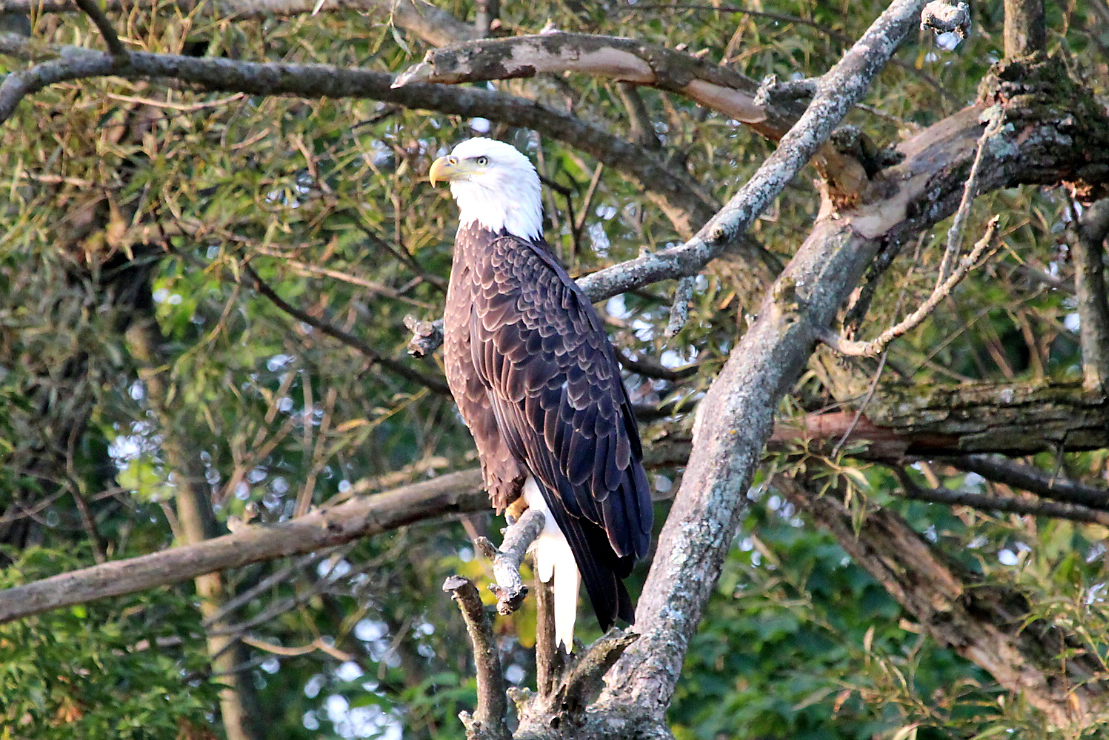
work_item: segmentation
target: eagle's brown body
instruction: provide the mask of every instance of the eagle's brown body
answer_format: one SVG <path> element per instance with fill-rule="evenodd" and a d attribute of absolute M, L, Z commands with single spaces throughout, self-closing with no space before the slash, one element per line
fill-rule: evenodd
<path fill-rule="evenodd" d="M 647 480 L 641 464 L 642 450 L 630 403 L 614 355 L 595 310 L 541 240 L 527 240 L 504 232 L 496 234 L 475 222 L 459 228 L 445 312 L 445 357 L 447 381 L 478 447 L 486 485 L 498 511 L 518 498 L 527 475 L 534 476 L 550 509 L 571 548 L 602 628 L 606 629 L 618 618 L 632 622 L 633 607 L 621 580 L 628 575 L 635 560 L 644 556 L 649 548 L 652 515 Z"/>

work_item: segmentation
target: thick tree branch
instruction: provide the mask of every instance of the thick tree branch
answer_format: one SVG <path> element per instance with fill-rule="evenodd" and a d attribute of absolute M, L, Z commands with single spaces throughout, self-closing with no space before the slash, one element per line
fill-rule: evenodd
<path fill-rule="evenodd" d="M 657 553 L 638 606 L 637 624 L 645 633 L 615 668 L 603 701 L 616 705 L 635 704 L 652 716 L 661 716 L 668 706 L 685 654 L 733 537 L 742 507 L 740 494 L 749 484 L 771 430 L 773 410 L 796 378 L 811 351 L 817 329 L 827 327 L 877 247 L 873 240 L 859 239 L 846 221 L 827 219 L 819 222 L 762 305 L 759 317 L 732 354 L 701 404 L 695 429 L 693 451 L 675 503 L 660 537 Z M 796 126 L 784 137 L 778 150 L 706 228 L 691 246 L 711 254 L 714 246 L 736 237 L 791 178 L 837 125 L 910 30 L 917 26 L 923 1 L 898 1 L 890 6 L 837 66 L 825 74 L 811 104 Z"/>
<path fill-rule="evenodd" d="M 1044 0 L 1004 0 L 1004 41 L 1006 58 L 1013 59 L 1034 53 L 1044 51 L 1046 44 L 1046 22 Z"/>
<path fill-rule="evenodd" d="M 234 533 L 195 544 L 64 573 L 0 592 L 0 623 L 67 606 L 106 597 L 122 595 L 192 579 L 200 575 L 252 563 L 311 552 L 435 517 L 486 510 L 489 505 L 477 468 L 369 496 L 358 496 L 336 507 L 323 509 L 299 518 L 276 524 L 247 526 Z"/>
<path fill-rule="evenodd" d="M 493 40 L 482 40 L 429 51 L 424 60 L 399 76 L 394 84 L 399 86 L 415 82 L 456 83 L 528 77 L 541 73 L 573 72 L 655 87 L 682 95 L 708 108 L 745 123 L 768 138 L 780 139 L 801 114 L 799 110 L 756 105 L 755 96 L 759 88 L 758 83 L 732 70 L 681 52 L 627 38 L 558 32 Z"/>
<path fill-rule="evenodd" d="M 860 417 L 855 410 L 814 413 L 779 423 L 769 441 L 779 450 L 800 442 L 831 454 L 837 444 L 865 445 L 865 449 L 855 454 L 866 459 L 891 460 L 906 457 L 941 457 L 979 453 L 1023 455 L 1046 451 L 1079 451 L 1109 448 L 1109 400 L 1092 398 L 1077 383 L 1025 384 L 969 384 L 923 388 L 919 386 L 881 385 Z"/>

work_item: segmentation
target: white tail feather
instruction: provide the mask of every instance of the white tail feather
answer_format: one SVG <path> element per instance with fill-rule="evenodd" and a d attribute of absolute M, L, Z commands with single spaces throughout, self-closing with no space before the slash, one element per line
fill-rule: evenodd
<path fill-rule="evenodd" d="M 550 583 L 554 577 L 553 592 L 556 644 L 562 646 L 568 653 L 572 648 L 578 596 L 581 579 L 574 557 L 567 540 L 555 521 L 534 479 L 529 476 L 525 482 L 522 494 L 529 507 L 543 512 L 545 520 L 543 531 L 532 545 L 537 575 L 543 583 Z"/>

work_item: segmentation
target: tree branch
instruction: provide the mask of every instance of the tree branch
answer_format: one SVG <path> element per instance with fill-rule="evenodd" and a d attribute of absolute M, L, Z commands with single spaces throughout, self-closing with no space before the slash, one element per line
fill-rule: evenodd
<path fill-rule="evenodd" d="M 972 492 L 952 490 L 944 488 L 925 489 L 916 485 L 904 470 L 897 465 L 891 468 L 902 484 L 902 490 L 896 494 L 906 498 L 953 506 L 960 505 L 982 510 L 1012 513 L 1021 515 L 1042 516 L 1109 526 L 1109 512 L 1092 509 L 1082 505 L 1002 496 L 994 496 Z"/>
<path fill-rule="evenodd" d="M 1044 51 L 1046 44 L 1046 20 L 1043 0 L 1004 0 L 1004 33 L 1005 56 L 1008 60 Z"/>
<path fill-rule="evenodd" d="M 971 24 L 971 17 L 970 10 L 966 3 L 952 0 L 934 0 L 927 4 L 922 13 L 921 22 L 921 29 L 930 29 L 937 33 L 955 32 L 964 40 L 968 37 Z"/>
<path fill-rule="evenodd" d="M 519 571 L 529 546 L 540 534 L 544 525 L 544 514 L 536 509 L 527 509 L 521 517 L 506 529 L 501 547 L 497 550 L 487 539 L 481 538 L 479 543 L 484 555 L 492 560 L 495 583 L 490 585 L 490 589 L 498 598 L 497 610 L 500 615 L 509 615 L 519 608 L 528 593 L 528 587 L 523 584 Z"/>
<path fill-rule="evenodd" d="M 492 621 L 473 583 L 462 576 L 455 575 L 447 578 L 443 585 L 443 590 L 450 593 L 458 605 L 465 622 L 474 653 L 477 685 L 477 707 L 472 717 L 465 711 L 459 715 L 467 730 L 467 737 L 476 740 L 510 740 L 511 735 L 506 724 L 507 704 L 504 679 L 492 627 Z"/>
<path fill-rule="evenodd" d="M 438 378 L 429 376 L 414 369 L 409 364 L 383 355 L 360 338 L 342 330 L 330 323 L 322 320 L 294 306 L 283 299 L 261 278 L 249 263 L 243 262 L 242 267 L 250 278 L 255 290 L 269 300 L 277 308 L 304 323 L 356 350 L 367 358 L 371 364 L 378 364 L 405 379 L 423 386 L 441 395 L 449 396 L 450 392 L 446 382 Z"/>
<path fill-rule="evenodd" d="M 395 85 L 400 86 L 415 82 L 430 82 L 447 84 L 527 77 L 542 73 L 572 72 L 655 87 L 682 95 L 706 107 L 749 125 L 755 130 L 771 139 L 779 140 L 799 116 L 799 111 L 756 105 L 754 101 L 759 83 L 732 70 L 681 52 L 627 38 L 559 32 L 492 40 L 481 40 L 429 51 L 423 60 L 398 76 Z"/>
<path fill-rule="evenodd" d="M 366 69 L 313 64 L 263 63 L 132 51 L 127 67 L 119 70 L 111 55 L 73 46 L 48 46 L 11 34 L 0 34 L 0 53 L 23 59 L 41 58 L 46 53 L 62 57 L 7 76 L 0 88 L 0 123 L 11 116 L 20 99 L 57 82 L 111 75 L 129 79 L 176 79 L 208 91 L 239 92 L 261 95 L 296 95 L 306 99 L 333 98 L 375 99 L 411 108 L 472 117 L 482 117 L 532 129 L 569 144 L 631 178 L 652 195 L 682 235 L 691 234 L 713 215 L 714 205 L 699 194 L 699 188 L 687 174 L 662 162 L 656 154 L 615 136 L 571 114 L 558 111 L 526 99 L 484 89 L 415 84 L 393 89 L 393 75 Z M 760 262 L 748 245 L 741 245 L 740 253 L 749 257 L 752 265 Z"/>
<path fill-rule="evenodd" d="M 948 463 L 957 469 L 978 474 L 991 481 L 1029 492 L 1041 497 L 1102 510 L 1109 510 L 1109 490 L 1087 485 L 1045 473 L 1035 467 L 1022 465 L 1010 460 L 984 455 L 969 455 L 947 459 Z"/>
<path fill-rule="evenodd" d="M 370 496 L 358 496 L 338 506 L 272 525 L 247 525 L 237 532 L 199 543 L 64 573 L 0 592 L 0 624 L 53 609 L 190 580 L 200 575 L 256 562 L 312 552 L 435 517 L 486 510 L 489 506 L 478 469 L 471 469 Z"/>
<path fill-rule="evenodd" d="M 129 56 L 128 50 L 122 43 L 110 21 L 98 4 L 96 0 L 74 0 L 77 6 L 89 16 L 103 37 L 110 53 L 115 57 L 118 64 L 122 65 L 126 64 Z"/>
<path fill-rule="evenodd" d="M 827 327 L 877 247 L 856 237 L 846 219 L 826 219 L 818 223 L 762 305 L 758 319 L 743 338 L 706 395 L 695 426 L 693 450 L 677 497 L 661 534 L 657 553 L 638 605 L 637 624 L 644 634 L 616 667 L 602 701 L 617 706 L 632 704 L 642 707 L 649 716 L 661 716 L 668 706 L 686 651 L 733 538 L 743 506 L 738 492 L 747 489 L 771 429 L 773 410 L 793 382 L 810 354 L 817 327 Z M 825 74 L 808 110 L 754 177 L 701 233 L 690 245 L 711 254 L 715 246 L 736 237 L 795 174 L 861 95 L 903 38 L 918 24 L 922 1 L 897 0 L 883 13 L 839 64 Z"/>

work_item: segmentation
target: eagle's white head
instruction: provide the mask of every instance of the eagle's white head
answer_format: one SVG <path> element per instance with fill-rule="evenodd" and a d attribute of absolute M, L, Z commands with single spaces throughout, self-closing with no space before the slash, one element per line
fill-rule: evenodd
<path fill-rule="evenodd" d="M 475 222 L 495 232 L 505 231 L 521 238 L 532 240 L 542 238 L 542 214 L 540 180 L 530 160 L 512 145 L 488 138 L 472 138 L 457 145 L 449 155 L 436 159 L 428 172 L 431 182 L 447 181 L 460 210 L 460 228 Z"/>

